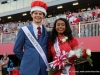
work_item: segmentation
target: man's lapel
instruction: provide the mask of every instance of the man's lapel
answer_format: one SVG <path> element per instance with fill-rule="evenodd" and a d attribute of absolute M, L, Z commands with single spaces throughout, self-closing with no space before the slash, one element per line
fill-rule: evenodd
<path fill-rule="evenodd" d="M 39 40 L 37 39 L 34 33 L 33 29 L 33 25 L 32 24 L 29 26 L 29 31 L 30 29 L 31 33 L 38 43 L 42 46 L 42 45 L 46 43 L 44 42 L 47 42 L 47 36 L 48 38 L 46 30 L 44 27 L 43 25 L 42 27 L 42 33 Z"/>
<path fill-rule="evenodd" d="M 33 25 L 31 24 L 29 27 L 29 31 L 30 29 L 31 33 L 36 40 L 37 40 L 37 39 L 34 33 L 33 29 Z"/>

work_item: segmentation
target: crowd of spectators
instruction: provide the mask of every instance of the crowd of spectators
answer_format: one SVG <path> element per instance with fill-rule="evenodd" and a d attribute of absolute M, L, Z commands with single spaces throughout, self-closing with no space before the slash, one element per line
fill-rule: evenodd
<path fill-rule="evenodd" d="M 65 14 L 60 14 L 53 17 L 47 18 L 44 19 L 44 25 L 48 25 L 48 23 L 52 26 L 54 21 L 58 18 L 61 17 L 65 18 L 69 21 L 70 25 L 75 25 L 79 22 L 84 23 L 90 23 L 92 21 L 96 22 L 99 21 L 100 15 L 100 10 L 98 6 L 94 6 L 96 7 L 92 9 L 93 8 L 87 7 L 89 8 L 85 9 L 80 10 L 79 8 L 78 12 L 72 12 L 68 11 L 63 13 Z"/>
<path fill-rule="evenodd" d="M 76 12 L 72 12 L 68 11 L 63 13 L 65 14 L 60 14 L 53 17 L 47 18 L 46 17 L 43 21 L 43 25 L 45 25 L 45 27 L 53 27 L 53 24 L 56 19 L 61 18 L 59 17 L 66 18 L 68 20 L 73 32 L 73 35 L 77 37 L 79 37 L 79 35 L 82 37 L 87 36 L 91 36 L 100 35 L 100 18 L 99 20 L 100 16 L 100 10 L 98 6 L 94 6 L 96 7 L 92 9 L 90 8 L 91 7 L 87 8 L 87 11 L 83 11 L 79 9 L 77 13 Z M 0 40 L 3 40 L 0 42 L 4 42 L 5 40 L 5 43 L 10 42 L 11 42 L 11 39 L 13 43 L 14 41 L 19 29 L 23 26 L 25 26 L 30 25 L 28 24 L 32 22 L 28 20 L 29 21 L 23 22 L 11 22 L 3 24 L 0 24 Z M 79 22 L 81 23 L 80 30 L 82 31 L 79 31 Z M 8 39 L 4 40 L 6 39 L 4 38 L 10 38 Z"/>
<path fill-rule="evenodd" d="M 11 22 L 3 24 L 0 24 L 0 32 L 5 33 L 3 34 L 9 33 L 13 33 L 19 30 L 20 28 L 20 27 L 28 25 L 30 22 L 29 20 L 25 22 Z"/>
<path fill-rule="evenodd" d="M 99 21 L 100 15 L 100 10 L 98 6 L 94 6 L 96 7 L 92 9 L 89 7 L 88 6 L 87 11 L 84 11 L 87 9 L 83 10 L 85 9 L 81 10 L 79 8 L 78 12 L 72 12 L 68 11 L 63 13 L 65 14 L 60 14 L 53 17 L 47 18 L 46 17 L 43 21 L 43 25 L 45 25 L 47 27 L 52 27 L 55 20 L 61 17 L 66 18 L 69 22 L 70 25 L 75 25 L 79 22 L 84 23 L 91 23 L 92 21 L 96 22 Z M 3 24 L 0 24 L 0 32 L 3 31 L 3 33 L 7 33 L 16 31 L 17 30 L 21 27 L 29 24 L 30 23 L 31 23 L 29 20 L 25 22 L 11 22 Z"/>

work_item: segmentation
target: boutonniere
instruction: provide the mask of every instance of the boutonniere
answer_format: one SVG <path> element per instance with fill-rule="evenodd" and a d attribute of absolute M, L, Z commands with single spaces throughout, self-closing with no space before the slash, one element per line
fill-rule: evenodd
<path fill-rule="evenodd" d="M 46 27 L 46 31 L 49 32 L 53 31 L 52 30 L 52 28 Z"/>
<path fill-rule="evenodd" d="M 67 42 L 65 41 L 68 40 L 68 37 L 66 36 L 60 40 L 63 42 Z"/>

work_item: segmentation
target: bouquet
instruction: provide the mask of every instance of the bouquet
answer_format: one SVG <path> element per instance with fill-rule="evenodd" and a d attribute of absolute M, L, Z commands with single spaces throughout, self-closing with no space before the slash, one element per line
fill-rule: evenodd
<path fill-rule="evenodd" d="M 67 62 L 69 64 L 74 64 L 75 65 L 80 64 L 85 62 L 89 62 L 90 65 L 93 66 L 92 61 L 91 57 L 90 59 L 91 55 L 91 50 L 90 49 L 86 49 L 78 48 L 74 50 L 71 50 L 71 51 L 67 53 L 65 51 L 61 51 L 63 52 L 59 55 L 61 56 L 55 56 L 54 61 L 50 63 L 49 62 L 50 69 L 49 67 L 48 75 L 51 75 L 57 71 L 61 69 L 65 66 L 65 62 Z"/>
<path fill-rule="evenodd" d="M 67 58 L 67 62 L 73 64 L 77 65 L 78 64 L 83 63 L 88 61 L 91 66 L 93 66 L 92 61 L 91 57 L 90 59 L 91 55 L 91 50 L 89 49 L 83 49 L 82 51 L 82 48 L 79 48 L 75 50 L 72 50 L 68 53 Z"/>

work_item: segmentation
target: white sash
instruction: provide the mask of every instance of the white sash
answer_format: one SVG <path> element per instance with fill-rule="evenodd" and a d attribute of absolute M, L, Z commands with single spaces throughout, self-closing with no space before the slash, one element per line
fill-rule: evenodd
<path fill-rule="evenodd" d="M 58 39 L 56 37 L 56 42 L 54 44 L 54 48 L 57 55 L 58 56 L 60 56 L 60 49 L 58 45 Z"/>
<path fill-rule="evenodd" d="M 22 29 L 32 44 L 36 49 L 41 56 L 45 63 L 48 69 L 48 62 L 45 54 L 42 48 L 36 40 L 32 35 L 28 28 L 25 26 L 23 27 L 22 28 Z"/>
<path fill-rule="evenodd" d="M 54 49 L 58 57 L 60 54 L 60 48 L 58 44 L 58 38 L 56 38 L 56 42 L 54 44 Z M 66 72 L 66 74 L 60 74 L 63 75 L 69 75 L 69 70 L 71 66 L 69 65 L 67 66 L 65 66 Z"/>

